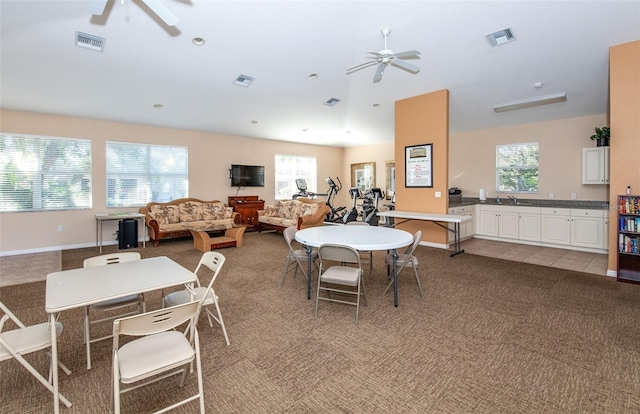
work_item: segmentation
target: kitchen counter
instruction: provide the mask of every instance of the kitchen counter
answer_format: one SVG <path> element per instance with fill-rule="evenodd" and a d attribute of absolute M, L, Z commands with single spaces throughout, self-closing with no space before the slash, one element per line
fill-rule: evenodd
<path fill-rule="evenodd" d="M 556 208 L 590 209 L 597 210 L 609 210 L 609 203 L 606 201 L 593 201 L 571 200 L 534 199 L 526 199 L 518 200 L 518 204 L 515 204 L 510 198 L 501 198 L 499 204 L 494 197 L 481 202 L 478 198 L 467 197 L 463 197 L 458 201 L 449 202 L 449 208 L 473 205 L 492 205 L 515 206 L 545 207 Z"/>

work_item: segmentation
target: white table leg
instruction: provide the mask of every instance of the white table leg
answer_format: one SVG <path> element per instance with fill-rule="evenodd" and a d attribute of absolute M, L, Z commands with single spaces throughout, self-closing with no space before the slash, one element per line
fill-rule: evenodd
<path fill-rule="evenodd" d="M 55 313 L 50 313 L 50 324 L 49 328 L 51 336 L 51 367 L 53 387 L 54 407 L 54 413 L 57 414 L 59 413 L 59 393 L 58 370 L 58 364 L 57 341 L 56 322 L 55 317 Z"/>

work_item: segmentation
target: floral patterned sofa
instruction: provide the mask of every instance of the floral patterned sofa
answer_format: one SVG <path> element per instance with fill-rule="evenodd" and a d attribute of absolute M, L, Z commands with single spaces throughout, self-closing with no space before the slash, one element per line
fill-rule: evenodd
<path fill-rule="evenodd" d="M 322 225 L 326 216 L 330 212 L 330 208 L 326 205 L 324 201 L 314 200 L 307 198 L 298 198 L 294 200 L 284 200 L 278 201 L 274 204 L 265 206 L 264 210 L 258 210 L 258 218 L 260 231 L 269 229 L 279 231 L 283 231 L 286 227 L 293 226 L 300 229 Z"/>
<path fill-rule="evenodd" d="M 201 232 L 218 231 L 225 231 L 239 225 L 241 220 L 239 213 L 233 212 L 232 208 L 217 200 L 205 201 L 194 198 L 183 198 L 164 203 L 152 202 L 139 209 L 140 213 L 145 215 L 145 224 L 147 225 L 150 241 L 153 241 L 155 248 L 159 245 L 160 240 L 169 238 L 186 237 L 191 235 L 191 230 L 196 230 Z"/>

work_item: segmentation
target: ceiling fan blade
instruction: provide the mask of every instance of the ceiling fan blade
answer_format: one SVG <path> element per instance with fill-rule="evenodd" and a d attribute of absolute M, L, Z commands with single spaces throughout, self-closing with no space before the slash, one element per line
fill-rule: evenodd
<path fill-rule="evenodd" d="M 102 15 L 105 9 L 108 0 L 88 0 L 88 9 L 90 14 L 93 15 Z"/>
<path fill-rule="evenodd" d="M 378 68 L 374 76 L 373 82 L 379 82 L 382 78 L 384 71 L 384 70 L 387 65 L 387 64 L 382 63 L 380 64 L 379 64 Z"/>
<path fill-rule="evenodd" d="M 375 64 L 377 62 L 374 60 L 371 61 L 362 63 L 349 68 L 345 71 L 348 73 L 352 72 L 356 70 L 361 69 L 368 66 Z"/>
<path fill-rule="evenodd" d="M 169 26 L 175 26 L 180 20 L 165 6 L 158 0 L 141 0 L 146 5 L 161 19 Z"/>
<path fill-rule="evenodd" d="M 419 72 L 420 68 L 419 67 L 401 60 L 395 59 L 390 62 L 393 65 L 400 67 L 409 71 L 413 73 L 415 73 Z"/>
<path fill-rule="evenodd" d="M 369 51 L 367 52 L 365 53 L 367 53 L 375 55 L 377 57 L 383 56 L 383 54 L 379 52 Z"/>
<path fill-rule="evenodd" d="M 421 52 L 417 50 L 410 50 L 412 51 L 407 51 L 395 53 L 394 56 L 398 58 L 402 58 L 406 57 L 417 56 L 421 55 Z"/>

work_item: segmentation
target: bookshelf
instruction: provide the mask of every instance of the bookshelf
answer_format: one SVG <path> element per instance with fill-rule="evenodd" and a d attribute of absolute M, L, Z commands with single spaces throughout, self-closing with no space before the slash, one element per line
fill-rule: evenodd
<path fill-rule="evenodd" d="M 636 283 L 640 283 L 640 195 L 618 195 L 618 261 L 617 280 L 623 282 Z"/>

